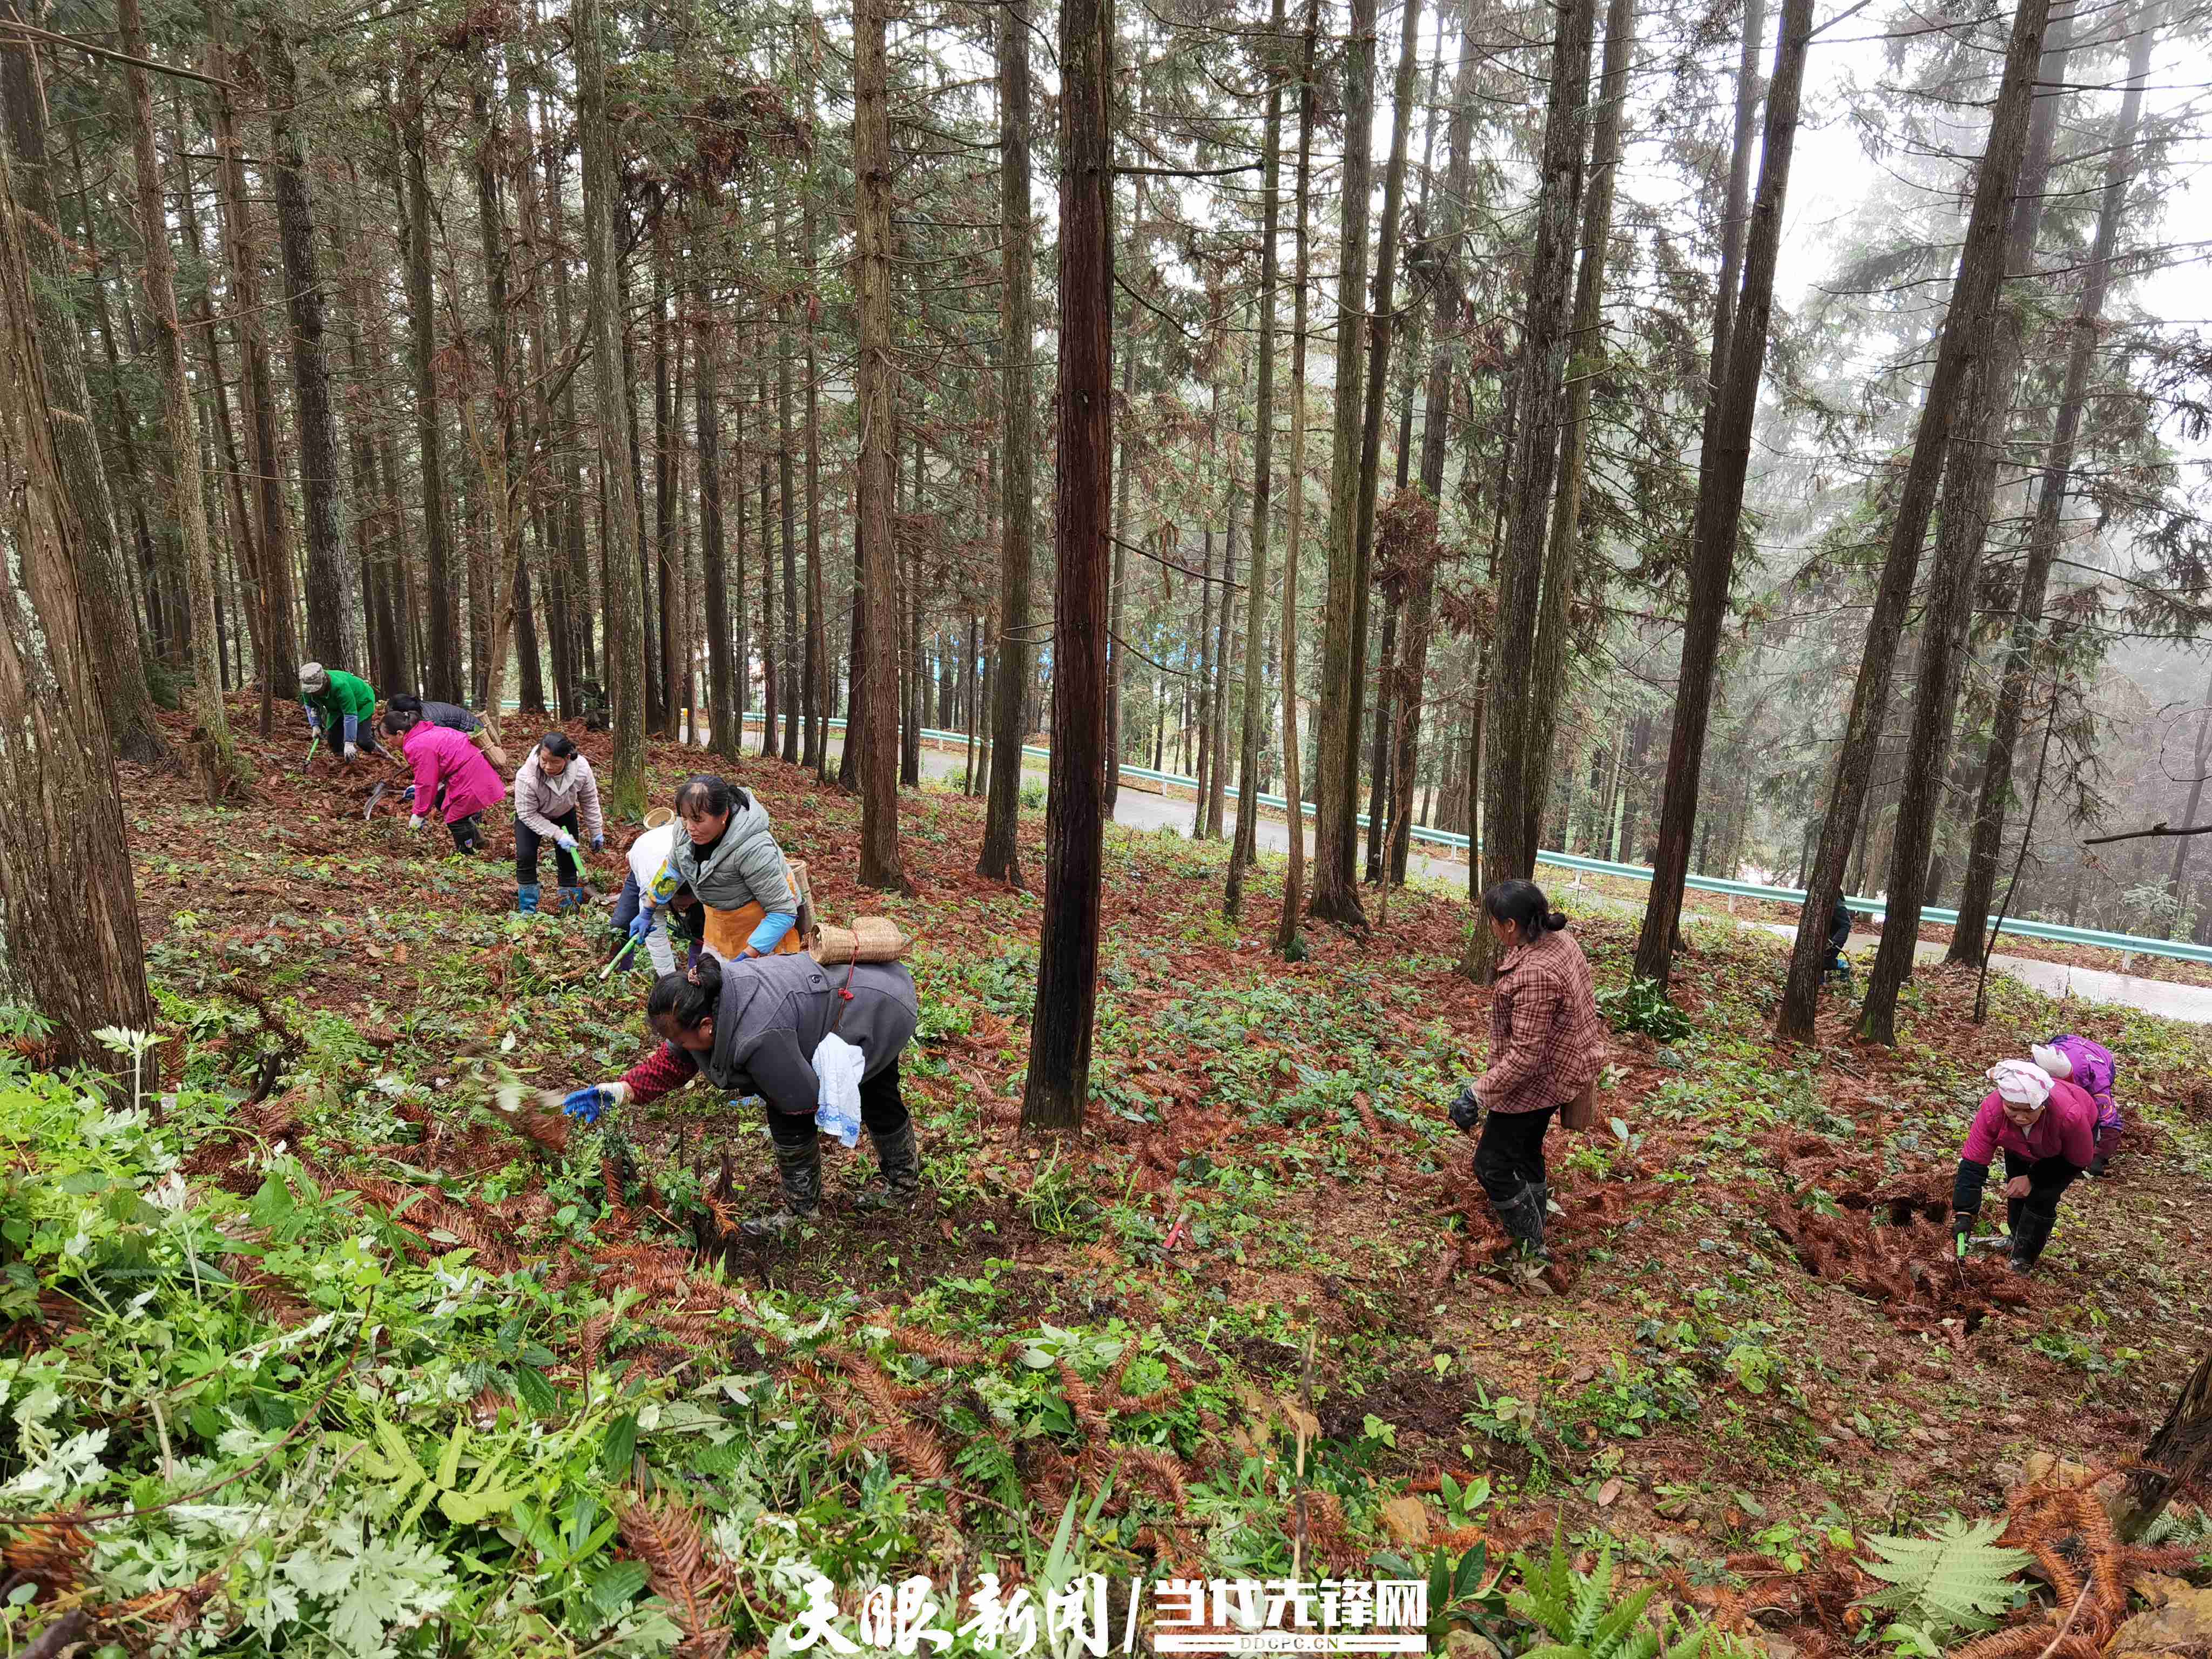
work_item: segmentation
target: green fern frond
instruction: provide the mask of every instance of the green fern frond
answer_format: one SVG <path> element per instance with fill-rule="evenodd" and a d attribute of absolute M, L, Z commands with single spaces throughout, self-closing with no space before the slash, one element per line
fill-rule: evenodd
<path fill-rule="evenodd" d="M 1933 1536 L 1918 1539 L 1875 1535 L 1866 1541 L 1881 1559 L 1863 1564 L 1868 1573 L 1891 1586 L 1867 1599 L 1867 1606 L 1939 1621 L 1960 1630 L 1991 1629 L 2009 1608 L 2018 1588 L 2013 1578 L 2033 1559 L 2027 1553 L 1996 1547 L 1992 1540 L 2002 1532 L 2002 1522 L 1986 1520 L 1970 1524 L 1953 1516 Z"/>
<path fill-rule="evenodd" d="M 1528 1650 L 1520 1659 L 1591 1659 L 1589 1650 L 1579 1644 L 1571 1644 L 1552 1643 Z"/>
<path fill-rule="evenodd" d="M 1589 1644 L 1594 1653 L 1621 1652 L 1626 1659 L 1626 1650 L 1619 1647 L 1624 1638 L 1634 1630 L 1656 1591 L 1650 1586 L 1635 1592 L 1599 1619 L 1590 1632 Z M 1638 1659 L 1650 1659 L 1648 1653 Z M 1655 1638 L 1654 1651 L 1657 1644 Z"/>
<path fill-rule="evenodd" d="M 1664 1647 L 1667 1659 L 1699 1659 L 1706 1651 L 1707 1632 L 1702 1626 L 1693 1626 L 1684 1640 L 1667 1649 L 1663 1635 L 1642 1620 L 1656 1592 L 1653 1587 L 1640 1588 L 1617 1602 L 1613 1598 L 1614 1571 L 1609 1544 L 1602 1547 L 1591 1573 L 1576 1571 L 1557 1533 L 1551 1559 L 1540 1569 L 1523 1553 L 1514 1558 L 1524 1586 L 1506 1598 L 1513 1613 L 1539 1626 L 1552 1640 L 1525 1653 L 1522 1659 L 1658 1659 Z M 1735 1650 L 1723 1647 L 1719 1653 L 1735 1659 Z"/>
<path fill-rule="evenodd" d="M 1575 1601 L 1571 1638 L 1589 1644 L 1595 1653 L 1605 1650 L 1595 1639 L 1608 1608 L 1613 1573 L 1609 1542 L 1602 1547 L 1591 1573 L 1580 1578 Z"/>

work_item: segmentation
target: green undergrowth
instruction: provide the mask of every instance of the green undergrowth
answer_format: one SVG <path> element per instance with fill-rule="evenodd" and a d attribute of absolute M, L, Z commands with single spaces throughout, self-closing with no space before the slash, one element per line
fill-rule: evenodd
<path fill-rule="evenodd" d="M 1554 1303 L 1479 1296 L 1451 1266 L 1465 1224 L 1392 1185 L 1401 1172 L 1471 1192 L 1468 1151 L 1441 1106 L 1486 1060 L 1486 1013 L 1450 971 L 1467 925 L 1461 900 L 1420 890 L 1391 902 L 1392 936 L 1357 950 L 1328 935 L 1292 970 L 1267 956 L 1280 862 L 1264 860 L 1239 928 L 1219 919 L 1220 847 L 1112 831 L 1109 889 L 1144 896 L 1143 925 L 1111 927 L 1103 945 L 1091 1140 L 1079 1148 L 1024 1149 L 1011 1135 L 1036 988 L 1035 893 L 969 882 L 981 805 L 930 792 L 903 806 L 919 895 L 878 902 L 915 933 L 924 1022 L 904 1075 L 923 1134 L 927 1214 L 865 1227 L 836 1206 L 790 1250 L 755 1261 L 690 1248 L 718 1153 L 731 1153 L 740 1210 L 766 1196 L 769 1159 L 758 1109 L 695 1088 L 546 1153 L 514 1133 L 502 1104 L 614 1074 L 642 1054 L 641 975 L 599 980 L 590 921 L 508 915 L 508 876 L 339 811 L 271 817 L 247 838 L 234 817 L 182 805 L 138 853 L 164 1048 L 147 1091 L 0 1064 L 1 1292 L 0 1518 L 88 1510 L 80 1580 L 0 1612 L 23 1640 L 76 1598 L 106 1615 L 101 1637 L 244 1652 L 660 1654 L 683 1636 L 681 1594 L 653 1576 L 623 1505 L 681 1498 L 721 1575 L 712 1601 L 739 1648 L 767 1644 L 811 1570 L 853 1592 L 914 1572 L 1287 1575 L 1297 1488 L 1322 1495 L 1331 1571 L 1419 1577 L 1432 1565 L 1386 1507 L 1413 1501 L 1430 1528 L 1498 1531 L 1548 1508 L 1580 1546 L 1616 1538 L 1624 1572 L 1743 1590 L 1745 1553 L 1797 1572 L 1868 1531 L 1971 1501 L 1946 1475 L 1894 1485 L 1922 1425 L 1977 1406 L 1974 1363 L 1945 1347 L 1874 1333 L 1855 1339 L 1893 1378 L 1872 1389 L 1763 1209 L 1835 1197 L 1791 1183 L 1770 1150 L 1777 1130 L 1864 1151 L 1859 1119 L 1882 1113 L 1881 1166 L 1917 1169 L 1954 1154 L 1994 1036 L 1961 1038 L 1950 991 L 1909 993 L 1896 1059 L 1770 1043 L 1779 941 L 1698 925 L 1663 1005 L 1629 991 L 1633 921 L 1593 906 L 1576 927 L 1622 1025 L 1613 1122 L 1552 1151 L 1564 1194 L 1640 1196 L 1577 1241 L 1578 1285 Z M 2089 1390 L 2163 1387 L 2201 1312 L 2185 1267 L 2150 1261 L 2177 1322 L 2154 1340 L 2088 1291 L 2039 1315 L 2035 1353 Z M 2113 1015 L 2089 1028 L 2121 1051 L 2145 1111 L 2203 1170 L 2212 1153 L 2184 1086 L 2212 1069 L 2203 1033 Z M 832 882 L 858 814 L 842 797 L 795 794 L 778 821 L 840 921 L 860 902 Z M 1490 1567 L 1461 1620 L 1514 1652 L 1543 1639 Z M 1992 1029 L 2025 1044 L 2062 1017 L 2047 1000 L 1996 983 Z M 501 1251 L 472 1235 L 483 1215 L 503 1217 Z"/>

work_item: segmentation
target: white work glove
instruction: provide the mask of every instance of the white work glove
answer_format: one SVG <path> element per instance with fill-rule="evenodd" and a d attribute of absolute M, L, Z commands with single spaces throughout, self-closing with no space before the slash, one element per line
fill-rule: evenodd
<path fill-rule="evenodd" d="M 578 849 L 578 843 L 575 837 L 564 830 L 556 831 L 556 844 L 563 850 L 574 854 Z"/>
<path fill-rule="evenodd" d="M 359 751 L 356 744 L 349 742 L 344 744 L 343 757 L 346 762 L 350 763 L 357 759 Z"/>
<path fill-rule="evenodd" d="M 417 814 L 410 817 L 408 826 L 410 831 L 420 830 L 423 823 L 424 820 L 421 815 Z"/>

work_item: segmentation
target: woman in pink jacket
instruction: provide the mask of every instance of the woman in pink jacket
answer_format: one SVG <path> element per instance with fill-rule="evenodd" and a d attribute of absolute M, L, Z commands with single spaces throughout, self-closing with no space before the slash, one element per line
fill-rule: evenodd
<path fill-rule="evenodd" d="M 409 828 L 419 829 L 423 822 L 423 809 L 441 805 L 446 823 L 458 851 L 475 853 L 480 842 L 481 813 L 503 798 L 506 789 L 497 773 L 465 733 L 428 722 L 416 709 L 389 710 L 384 722 L 386 732 L 399 738 L 415 780 L 410 793 L 416 810 Z"/>
<path fill-rule="evenodd" d="M 2031 1272 L 2051 1236 L 2059 1200 L 2066 1188 L 2089 1166 L 2094 1154 L 2098 1108 L 2089 1095 L 2070 1082 L 2055 1079 L 2039 1065 L 2009 1059 L 1991 1068 L 1986 1076 L 1996 1086 L 1981 1102 L 1960 1156 L 1954 1192 L 1954 1231 L 1962 1243 L 1971 1235 L 1980 1208 L 1989 1164 L 1999 1149 L 2004 1153 L 2011 1269 L 2022 1274 Z"/>

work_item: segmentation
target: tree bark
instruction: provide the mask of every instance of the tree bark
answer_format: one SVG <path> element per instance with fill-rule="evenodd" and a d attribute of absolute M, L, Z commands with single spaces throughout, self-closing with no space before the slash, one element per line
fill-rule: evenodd
<path fill-rule="evenodd" d="M 2102 313 L 2126 196 L 2139 161 L 2137 140 L 2143 91 L 2155 34 L 2155 0 L 2149 0 L 2135 13 L 2126 88 L 2116 121 L 2082 294 L 2071 327 L 2063 388 L 2040 477 L 2024 565 L 1995 708 L 1948 961 L 1978 964 L 1983 948 L 2035 647 L 2042 637 L 2044 606 L 2050 575 L 2061 546 L 2060 525 L 2099 341 Z"/>
<path fill-rule="evenodd" d="M 1567 326 L 1576 225 L 1584 179 L 1581 121 L 1586 103 L 1595 0 L 1571 0 L 1559 15 L 1553 54 L 1537 217 L 1517 373 L 1518 424 L 1501 509 L 1509 518 L 1496 576 L 1498 646 L 1491 659 L 1481 865 L 1485 884 L 1532 876 L 1548 757 L 1536 755 L 1540 617 L 1565 612 L 1546 594 L 1546 525 L 1554 481 L 1571 338 Z M 1487 973 L 1490 930 L 1476 927 L 1477 970 Z"/>
<path fill-rule="evenodd" d="M 779 332 L 777 355 L 778 482 L 780 506 L 783 602 L 784 727 L 781 757 L 787 763 L 798 765 L 801 754 L 800 728 L 811 702 L 811 682 L 802 679 L 799 630 L 792 370 L 793 343 L 790 315 L 792 301 L 787 296 L 778 305 Z M 788 258 L 787 221 L 779 230 L 780 249 Z"/>
<path fill-rule="evenodd" d="M 2005 214 L 2023 156 L 2050 0 L 2020 0 L 1956 277 L 1905 477 L 1899 492 L 1884 568 L 1869 620 L 1866 644 L 1832 776 L 1820 842 L 1808 881 L 1777 1023 L 1783 1041 L 1810 1040 L 1830 915 L 1885 719 L 1894 659 L 1966 376 L 1989 349 L 2006 258 Z"/>
<path fill-rule="evenodd" d="M 1307 424 L 1306 361 L 1309 338 L 1310 220 L 1312 145 L 1316 90 L 1314 79 L 1320 0 L 1309 0 L 1299 70 L 1299 137 L 1295 191 L 1292 340 L 1288 385 L 1291 404 L 1286 509 L 1287 528 L 1279 641 L 1284 772 L 1288 832 L 1284 896 L 1274 942 L 1277 951 L 1290 962 L 1304 956 L 1300 933 L 1306 858 L 1298 714 L 1297 646 L 1298 642 L 1297 587 L 1303 538 Z"/>
<path fill-rule="evenodd" d="M 713 752 L 734 760 L 741 746 L 735 714 L 734 666 L 727 589 L 720 447 L 719 394 L 720 323 L 706 279 L 702 237 L 696 223 L 691 240 L 691 321 L 696 331 L 694 391 L 706 634 L 708 660 L 708 727 Z"/>
<path fill-rule="evenodd" d="M 1060 23 L 1060 348 L 1058 365 L 1053 722 L 1045 896 L 1030 1059 L 1022 1111 L 1024 1133 L 1079 1130 L 1087 1099 L 1097 983 L 1102 868 L 1103 777 L 1106 731 L 1106 641 L 1111 563 L 1114 354 L 1111 90 L 1114 80 L 1111 0 L 1061 0 Z"/>
<path fill-rule="evenodd" d="M 1765 115 L 1758 197 L 1750 216 L 1741 294 L 1716 309 L 1716 329 L 1728 331 L 1716 344 L 1717 387 L 1705 431 L 1692 536 L 1687 606 L 1652 878 L 1633 971 L 1665 986 L 1670 975 L 1698 813 L 1702 764 L 1713 703 L 1713 677 L 1738 548 L 1745 483 L 1771 309 L 1772 294 L 1811 21 L 1811 0 L 1785 0 Z"/>
<path fill-rule="evenodd" d="M 167 756 L 149 690 L 142 637 L 132 600 L 131 574 L 95 426 L 82 339 L 70 300 L 83 285 L 65 258 L 46 149 L 45 93 L 33 48 L 5 32 L 8 22 L 23 21 L 20 0 L 0 0 L 0 100 L 14 164 L 15 199 L 29 230 L 26 247 L 33 275 L 29 286 L 54 419 L 46 423 L 53 444 L 61 489 L 77 511 L 82 559 L 80 591 L 85 621 L 100 649 L 90 658 L 99 698 L 117 754 L 142 764 L 157 764 Z"/>
<path fill-rule="evenodd" d="M 624 376 L 614 218 L 620 178 L 607 112 L 605 48 L 599 0 L 574 0 L 573 19 L 578 90 L 577 123 L 583 158 L 584 235 L 592 357 L 598 396 L 601 483 L 607 506 L 604 534 L 609 538 L 607 611 L 622 648 L 608 650 L 614 733 L 610 809 L 617 818 L 639 817 L 646 808 L 645 680 L 643 605 L 639 570 L 636 502 L 629 465 L 634 406 Z"/>
<path fill-rule="evenodd" d="M 1351 0 L 1343 104 L 1345 134 L 1335 353 L 1335 412 L 1331 473 L 1327 599 L 1317 709 L 1316 806 L 1311 914 L 1317 919 L 1358 927 L 1365 920 L 1354 876 L 1353 811 L 1345 805 L 1356 798 L 1358 726 L 1354 690 L 1364 672 L 1364 657 L 1355 654 L 1365 362 L 1358 332 L 1366 289 L 1369 200 L 1372 180 L 1373 80 L 1376 22 L 1376 0 Z"/>
<path fill-rule="evenodd" d="M 670 307 L 673 276 L 668 215 L 658 215 L 654 225 L 651 336 L 653 373 L 653 440 L 654 518 L 650 579 L 645 592 L 647 604 L 658 603 L 657 653 L 647 671 L 659 685 L 653 733 L 665 738 L 675 735 L 677 599 L 673 565 L 677 531 L 677 428 L 681 417 L 672 387 Z"/>
<path fill-rule="evenodd" d="M 256 520 L 254 544 L 264 613 L 262 645 L 267 655 L 261 667 L 272 696 L 296 697 L 299 645 L 295 614 L 296 597 L 285 510 L 283 459 L 278 447 L 276 399 L 268 364 L 260 288 L 260 253 L 251 216 L 237 125 L 227 87 L 212 88 L 210 106 L 218 157 L 218 204 L 230 278 L 233 315 L 241 359 L 240 393 Z M 227 80 L 234 72 L 227 8 L 218 1 L 207 6 L 210 60 Z"/>
<path fill-rule="evenodd" d="M 2112 1510 L 2114 1531 L 2124 1543 L 2136 1543 L 2155 1521 L 2173 1493 L 2201 1474 L 2212 1455 L 2212 1352 L 2208 1352 L 2199 1363 L 2145 1449 L 2139 1464 L 2130 1472 Z"/>
<path fill-rule="evenodd" d="M 1942 802 L 1973 605 L 1973 580 L 1987 533 L 2004 440 L 2023 353 L 2025 319 L 2017 305 L 2006 306 L 2000 290 L 1987 354 L 1968 372 L 1960 395 L 1962 410 L 1947 459 L 1940 497 L 1935 552 L 1923 613 L 1924 639 L 1893 838 L 1883 929 L 1861 1012 L 1859 1030 L 1866 1039 L 1893 1046 L 1896 996 L 1912 969 L 1937 814 Z M 2005 272 L 2015 280 L 2032 276 L 2070 40 L 2070 12 L 2062 11 L 2048 26 L 2036 80 L 2047 90 L 2035 100 L 2010 211 Z"/>
<path fill-rule="evenodd" d="M 169 240 L 152 114 L 150 86 L 145 69 L 126 64 L 125 78 L 132 108 L 132 140 L 149 322 L 155 339 L 177 515 L 184 545 L 194 679 L 189 700 L 196 720 L 193 763 L 211 799 L 245 784 L 248 775 L 234 747 L 222 696 L 222 674 L 217 629 L 216 562 L 209 538 L 198 431 L 174 292 L 174 256 Z M 137 0 L 117 0 L 117 23 L 123 52 L 145 60 L 149 51 Z M 125 903 L 134 902 L 127 877 L 121 889 Z M 89 892 L 77 889 L 78 902 L 95 902 Z M 64 546 L 73 554 L 76 538 L 73 529 Z M 18 222 L 11 196 L 8 216 L 11 226 Z M 109 750 L 103 738 L 94 754 L 104 758 Z M 33 383 L 17 377 L 15 386 L 28 391 Z M 35 385 L 44 396 L 43 370 Z M 73 686 L 68 694 L 73 700 L 82 694 Z M 10 884 L 17 893 L 37 890 Z M 17 437 L 19 447 L 35 441 Z"/>
<path fill-rule="evenodd" d="M 1000 12 L 998 68 L 1001 151 L 1000 169 L 1003 280 L 1001 392 L 1004 504 L 989 795 L 978 873 L 1023 887 L 1018 833 L 1024 728 L 1022 712 L 1030 674 L 1030 621 L 1035 480 L 1032 289 L 1035 236 L 1030 204 L 1030 140 L 1028 0 L 1006 0 Z"/>
<path fill-rule="evenodd" d="M 264 23 L 263 43 L 274 153 L 273 183 L 292 341 L 292 365 L 299 422 L 300 462 L 307 554 L 307 651 L 325 664 L 344 660 L 345 579 L 340 527 L 343 514 L 338 445 L 325 337 L 325 297 L 319 276 L 306 152 L 296 112 L 296 72 L 283 24 L 274 11 Z"/>
<path fill-rule="evenodd" d="M 415 395 L 416 436 L 422 484 L 427 626 L 422 676 L 426 695 L 434 700 L 459 702 L 462 696 L 447 487 L 443 468 L 443 429 L 436 376 L 437 344 L 432 284 L 429 195 L 419 65 L 410 58 L 403 77 L 398 124 L 407 198 L 401 240 L 405 269 Z"/>
<path fill-rule="evenodd" d="M 0 890 L 10 895 L 0 927 L 0 1001 L 33 1009 L 53 1024 L 54 1063 L 114 1066 L 95 1034 L 110 1026 L 152 1034 L 155 1025 L 115 763 L 98 664 L 112 643 L 97 636 L 98 615 L 78 584 L 93 557 L 66 474 L 57 427 L 69 423 L 43 360 L 41 343 L 61 343 L 50 325 L 50 307 L 33 300 L 40 258 L 33 247 L 56 224 L 19 199 L 12 146 L 0 146 L 0 472 L 12 486 L 0 495 L 0 532 L 10 556 L 0 560 Z M 144 70 L 131 69 L 142 178 L 160 198 Z M 182 374 L 173 303 L 153 312 L 172 369 Z M 118 0 L 118 21 L 140 57 L 145 52 L 136 0 Z M 29 895 L 67 894 L 66 903 L 30 902 Z M 183 471 L 197 471 L 197 455 L 187 448 Z M 211 699 L 216 678 L 207 678 L 199 691 Z M 149 250 L 149 270 L 166 255 Z"/>
<path fill-rule="evenodd" d="M 1565 422 L 1530 672 L 1522 803 L 1525 815 L 1522 834 L 1531 856 L 1539 841 L 1536 805 L 1547 794 L 1565 679 L 1569 604 L 1581 557 L 1580 513 L 1588 457 L 1593 380 L 1602 372 L 1606 351 L 1602 305 L 1637 15 L 1635 0 L 1609 0 L 1599 98 L 1592 142 L 1580 261 L 1569 337 Z"/>
<path fill-rule="evenodd" d="M 856 698 L 848 731 L 866 729 L 860 760 L 862 822 L 859 879 L 864 887 L 906 890 L 898 838 L 898 613 L 892 523 L 896 482 L 896 367 L 891 357 L 891 159 L 885 0 L 855 0 L 854 154 L 856 188 L 859 456 L 857 533 L 862 584 L 872 597 L 865 617 L 863 704 Z"/>
<path fill-rule="evenodd" d="M 1245 874 L 1255 858 L 1261 746 L 1263 724 L 1264 626 L 1267 591 L 1274 401 L 1274 359 L 1278 284 L 1283 80 L 1271 73 L 1263 140 L 1261 231 L 1251 541 L 1245 625 L 1238 805 L 1224 897 L 1224 915 L 1233 922 L 1240 917 Z M 1268 37 L 1271 47 L 1279 47 L 1285 25 L 1285 0 L 1273 0 Z M 1301 830 L 1293 809 L 1291 824 L 1294 837 Z"/>
<path fill-rule="evenodd" d="M 1394 310 L 1397 242 L 1407 166 L 1412 111 L 1415 95 L 1420 0 L 1404 0 L 1401 55 L 1395 79 L 1393 138 L 1386 167 L 1382 216 L 1376 247 L 1372 304 L 1367 320 L 1369 360 L 1365 374 L 1352 575 L 1350 665 L 1341 793 L 1336 803 L 1342 879 L 1357 903 L 1360 754 L 1367 690 L 1369 625 L 1373 586 L 1371 568 L 1380 479 L 1382 430 L 1389 380 L 1390 346 L 1397 321 Z M 1390 647 L 1384 645 L 1386 668 Z"/>

